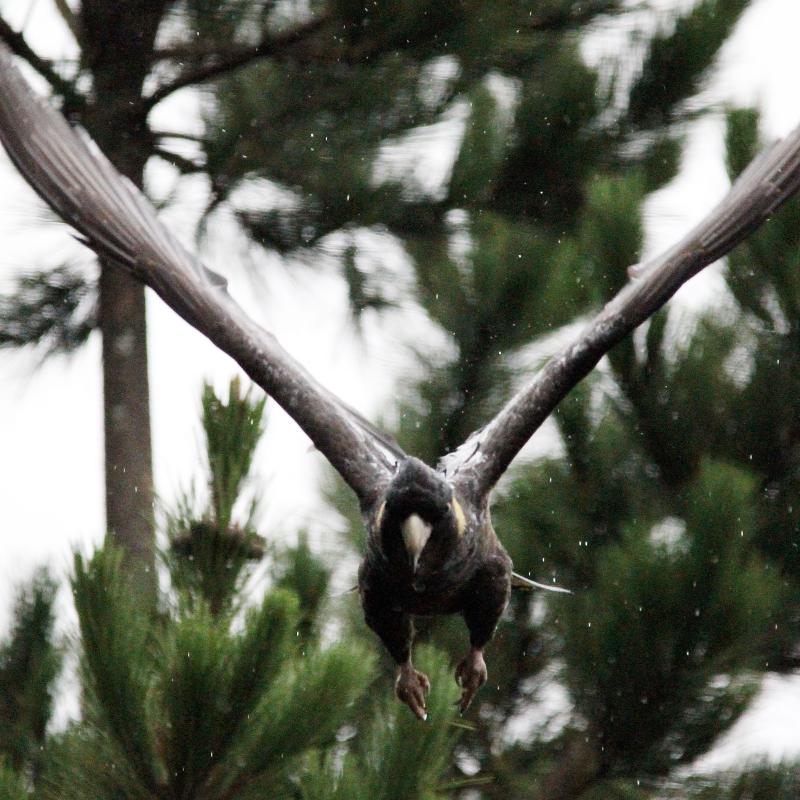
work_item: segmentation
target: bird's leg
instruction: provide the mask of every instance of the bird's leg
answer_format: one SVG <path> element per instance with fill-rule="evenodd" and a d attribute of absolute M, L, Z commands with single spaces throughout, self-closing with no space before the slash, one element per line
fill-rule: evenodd
<path fill-rule="evenodd" d="M 389 606 L 381 593 L 373 591 L 367 586 L 362 586 L 361 598 L 367 624 L 377 634 L 392 657 L 398 665 L 398 670 L 395 691 L 397 698 L 408 705 L 412 712 L 421 720 L 427 720 L 427 713 L 425 696 L 431 687 L 427 676 L 413 668 L 411 658 L 411 651 L 414 635 L 414 627 L 410 615 Z"/>
<path fill-rule="evenodd" d="M 463 691 L 459 703 L 462 714 L 467 710 L 478 690 L 487 681 L 487 668 L 483 656 L 484 649 L 492 637 L 510 596 L 510 585 L 511 563 L 504 551 L 488 558 L 476 572 L 469 586 L 468 599 L 463 608 L 462 613 L 470 634 L 470 651 L 458 665 L 455 674 L 456 681 Z"/>
<path fill-rule="evenodd" d="M 426 695 L 430 688 L 430 682 L 426 675 L 414 668 L 410 658 L 399 666 L 395 688 L 395 694 L 400 701 L 406 703 L 414 714 L 424 722 L 427 718 Z"/>
<path fill-rule="evenodd" d="M 468 708 L 478 690 L 486 681 L 488 676 L 487 669 L 483 656 L 483 649 L 473 646 L 468 653 L 457 666 L 455 676 L 457 682 L 462 689 L 462 694 L 459 702 L 461 713 L 465 712 Z"/>

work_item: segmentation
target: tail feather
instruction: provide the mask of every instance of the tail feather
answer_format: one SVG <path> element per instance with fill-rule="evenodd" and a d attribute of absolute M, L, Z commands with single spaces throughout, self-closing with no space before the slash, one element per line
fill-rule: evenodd
<path fill-rule="evenodd" d="M 539 583 L 517 573 L 512 572 L 511 584 L 513 588 L 520 588 L 528 590 L 539 589 L 555 592 L 572 594 L 571 590 L 554 585 Z"/>

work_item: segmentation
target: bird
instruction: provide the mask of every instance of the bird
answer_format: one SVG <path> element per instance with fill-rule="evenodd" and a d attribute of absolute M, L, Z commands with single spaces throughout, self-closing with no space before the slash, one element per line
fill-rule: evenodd
<path fill-rule="evenodd" d="M 484 654 L 508 601 L 512 586 L 559 589 L 518 575 L 491 524 L 490 493 L 518 453 L 558 404 L 597 364 L 604 354 L 669 300 L 683 283 L 731 250 L 797 191 L 800 181 L 800 127 L 761 153 L 739 177 L 723 200 L 676 244 L 662 254 L 629 270 L 629 281 L 572 340 L 516 392 L 493 418 L 432 467 L 405 452 L 396 442 L 318 383 L 279 343 L 274 335 L 257 325 L 228 293 L 226 279 L 206 266 L 167 229 L 142 193 L 120 174 L 84 132 L 35 95 L 14 64 L 10 48 L 0 42 L 0 139 L 16 168 L 48 205 L 106 262 L 118 266 L 151 288 L 167 305 L 229 356 L 292 417 L 357 496 L 367 534 L 357 585 L 366 623 L 376 633 L 396 664 L 395 694 L 419 719 L 426 720 L 429 679 L 412 664 L 415 615 L 461 614 L 469 634 L 469 649 L 454 671 L 461 690 L 459 706 L 465 712 L 488 677 Z"/>

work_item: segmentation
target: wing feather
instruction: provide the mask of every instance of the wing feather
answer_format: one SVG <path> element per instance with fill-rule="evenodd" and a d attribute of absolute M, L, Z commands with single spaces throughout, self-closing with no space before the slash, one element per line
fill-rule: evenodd
<path fill-rule="evenodd" d="M 563 352 L 549 361 L 531 381 L 517 393 L 487 425 L 474 433 L 455 451 L 442 460 L 440 468 L 465 487 L 480 495 L 488 493 L 520 450 L 566 394 L 591 371 L 606 352 L 668 301 L 680 286 L 701 270 L 727 253 L 764 222 L 784 202 L 800 188 L 800 132 L 800 127 L 760 154 L 740 176 L 717 207 L 682 239 L 663 254 L 630 270 L 631 280 L 599 313 Z"/>
<path fill-rule="evenodd" d="M 0 139 L 18 170 L 53 210 L 80 233 L 80 239 L 105 259 L 122 268 L 152 288 L 170 307 L 230 356 L 289 413 L 364 503 L 372 500 L 390 478 L 395 460 L 404 456 L 400 448 L 321 386 L 282 348 L 273 335 L 256 325 L 226 291 L 226 280 L 204 266 L 161 224 L 152 206 L 131 182 L 121 176 L 86 134 L 73 130 L 59 113 L 38 100 L 15 67 L 10 50 L 0 42 Z"/>

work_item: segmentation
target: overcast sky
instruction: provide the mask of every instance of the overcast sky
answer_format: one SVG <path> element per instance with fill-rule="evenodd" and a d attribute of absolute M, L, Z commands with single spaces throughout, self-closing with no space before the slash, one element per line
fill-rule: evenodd
<path fill-rule="evenodd" d="M 74 547 L 103 539 L 100 343 L 97 335 L 72 358 L 56 358 L 39 367 L 38 354 L 0 352 L 0 497 L 3 519 L 0 529 L 0 636 L 6 630 L 13 587 L 44 562 L 64 576 Z M 324 384 L 372 418 L 393 395 L 395 383 L 414 368 L 408 343 L 445 346 L 416 308 L 404 308 L 378 319 L 366 318 L 363 338 L 355 335 L 349 323 L 344 286 L 323 269 L 288 272 L 265 256 L 257 256 L 264 279 L 257 288 L 239 265 L 251 256 L 223 219 L 216 220 L 203 259 L 231 279 L 232 293 Z M 205 378 L 222 388 L 239 369 L 151 295 L 147 298 L 156 490 L 168 505 L 198 472 L 200 433 L 197 421 L 200 387 Z M 723 52 L 702 99 L 715 103 L 758 104 L 770 136 L 784 135 L 800 121 L 800 51 L 797 41 L 800 19 L 799 0 L 756 0 Z M 301 526 L 313 529 L 318 545 L 334 553 L 337 541 L 324 533 L 331 521 L 313 490 L 296 488 L 314 486 L 323 464 L 306 439 L 276 406 L 268 405 L 269 429 L 257 463 L 267 501 L 263 528 L 266 535 L 291 537 Z M 721 160 L 722 121 L 719 114 L 704 118 L 692 130 L 681 175 L 648 204 L 648 250 L 651 255 L 675 241 L 725 193 L 727 182 Z M 19 273 L 73 259 L 92 264 L 85 251 L 70 239 L 68 228 L 48 221 L 40 203 L 0 154 L 0 292 L 8 291 Z M 800 716 L 800 690 L 795 680 L 774 678 L 746 721 L 707 763 L 714 765 L 740 759 L 742 753 L 768 752 L 773 758 L 799 749 L 795 723 Z M 47 0 L 32 4 L 18 0 L 0 0 L 0 11 L 17 26 L 24 24 L 27 37 L 40 52 L 53 58 L 71 51 Z M 192 244 L 193 223 L 204 202 L 203 182 L 189 179 L 178 186 L 178 202 L 163 216 Z M 196 119 L 197 99 L 186 91 L 156 112 L 175 129 L 177 120 Z M 447 171 L 446 146 L 433 146 L 418 156 L 417 168 L 421 175 Z M 713 274 L 683 288 L 679 302 L 698 302 L 717 286 Z M 148 180 L 160 193 L 174 189 L 174 174 L 163 168 L 148 171 Z M 399 265 L 402 255 L 397 248 L 375 237 L 375 257 Z M 606 32 L 589 47 L 592 59 L 621 42 Z"/>

